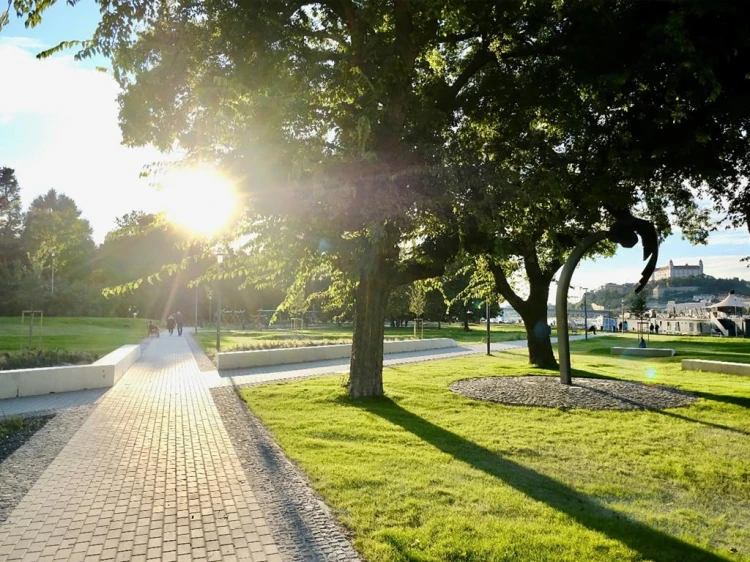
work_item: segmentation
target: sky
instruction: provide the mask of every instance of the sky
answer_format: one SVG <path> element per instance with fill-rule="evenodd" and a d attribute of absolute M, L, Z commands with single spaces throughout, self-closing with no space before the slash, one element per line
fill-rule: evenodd
<path fill-rule="evenodd" d="M 35 29 L 25 29 L 21 21 L 14 20 L 0 32 L 0 56 L 4 83 L 0 90 L 0 165 L 14 168 L 21 187 L 23 201 L 26 206 L 37 196 L 53 188 L 73 198 L 92 225 L 95 240 L 100 243 L 115 224 L 115 218 L 134 210 L 157 211 L 159 197 L 147 179 L 138 177 L 144 166 L 164 158 L 152 147 L 131 148 L 121 145 L 117 104 L 118 86 L 111 76 L 96 69 L 107 64 L 105 60 L 74 61 L 72 51 L 42 61 L 36 60 L 34 54 L 63 40 L 89 38 L 99 21 L 98 7 L 92 0 L 82 0 L 73 8 L 60 1 L 46 12 L 43 23 Z M 660 248 L 659 266 L 666 265 L 671 258 L 675 264 L 696 263 L 702 258 L 706 273 L 715 277 L 737 277 L 750 280 L 750 269 L 739 260 L 750 254 L 750 235 L 747 230 L 720 230 L 710 236 L 708 246 L 692 246 L 675 233 Z M 636 283 L 643 267 L 640 247 L 620 250 L 613 258 L 582 261 L 573 277 L 572 286 L 594 289 L 606 283 Z"/>

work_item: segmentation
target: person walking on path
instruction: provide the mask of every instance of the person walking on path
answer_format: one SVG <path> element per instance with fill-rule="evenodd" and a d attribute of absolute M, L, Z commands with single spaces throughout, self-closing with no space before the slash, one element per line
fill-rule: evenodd
<path fill-rule="evenodd" d="M 170 314 L 167 319 L 167 328 L 171 337 L 173 334 L 175 326 L 175 318 Z"/>
<path fill-rule="evenodd" d="M 176 314 L 175 315 L 175 319 L 177 327 L 178 336 L 181 336 L 183 332 L 183 324 L 184 320 L 181 311 L 178 310 Z"/>

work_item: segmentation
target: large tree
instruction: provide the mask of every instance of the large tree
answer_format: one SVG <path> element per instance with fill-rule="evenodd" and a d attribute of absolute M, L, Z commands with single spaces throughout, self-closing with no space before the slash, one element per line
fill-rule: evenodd
<path fill-rule="evenodd" d="M 308 241 L 327 240 L 326 252 L 342 258 L 334 264 L 356 282 L 355 329 L 349 387 L 352 396 L 382 395 L 382 348 L 384 317 L 391 288 L 439 273 L 457 245 L 449 224 L 451 206 L 443 204 L 441 196 L 450 177 L 439 171 L 446 135 L 460 118 L 463 89 L 492 57 L 514 48 L 512 26 L 501 23 L 513 20 L 517 5 L 497 6 L 487 3 L 394 1 L 357 3 L 348 0 L 302 3 L 282 0 L 239 4 L 225 0 L 196 0 L 177 4 L 102 4 L 107 7 L 90 52 L 100 51 L 112 56 L 115 74 L 123 88 L 121 117 L 125 140 L 132 144 L 152 143 L 167 149 L 177 142 L 190 157 L 210 160 L 230 167 L 259 216 L 287 217 L 286 226 Z M 502 38 L 495 32 L 504 27 Z"/>

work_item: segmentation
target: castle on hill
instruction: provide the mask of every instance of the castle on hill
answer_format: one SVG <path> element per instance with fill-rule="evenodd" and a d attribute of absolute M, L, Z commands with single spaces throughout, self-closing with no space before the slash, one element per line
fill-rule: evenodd
<path fill-rule="evenodd" d="M 698 265 L 691 265 L 687 264 L 683 265 L 674 265 L 672 259 L 667 266 L 660 267 L 655 269 L 652 279 L 653 281 L 657 281 L 669 279 L 693 277 L 702 276 L 704 273 L 702 260 L 699 260 Z"/>

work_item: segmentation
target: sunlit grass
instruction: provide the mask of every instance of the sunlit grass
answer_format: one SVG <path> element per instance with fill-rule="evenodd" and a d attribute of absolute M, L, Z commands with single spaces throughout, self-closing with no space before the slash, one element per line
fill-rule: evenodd
<path fill-rule="evenodd" d="M 678 348 L 678 357 L 658 359 L 611 357 L 608 346 L 623 344 L 621 337 L 574 343 L 572 361 L 577 374 L 664 384 L 695 392 L 701 399 L 691 407 L 651 412 L 574 411 L 501 405 L 474 401 L 451 393 L 447 387 L 455 380 L 472 377 L 551 373 L 529 369 L 524 351 L 416 364 L 385 369 L 386 399 L 356 402 L 347 399 L 337 376 L 247 388 L 240 392 L 287 452 L 309 475 L 314 486 L 354 535 L 356 548 L 370 561 L 420 560 L 523 561 L 749 560 L 750 551 L 750 378 L 680 370 L 679 359 L 687 356 L 740 357 L 750 351 L 747 341 L 660 337 L 660 345 Z"/>
<path fill-rule="evenodd" d="M 56 349 L 87 352 L 96 355 L 104 355 L 123 345 L 137 343 L 146 336 L 147 320 L 128 318 L 81 318 L 45 317 L 42 326 L 35 318 L 33 343 L 34 347 L 52 350 Z M 0 322 L 0 352 L 14 352 L 29 344 L 29 326 L 28 319 L 22 327 L 20 317 L 1 317 Z"/>

